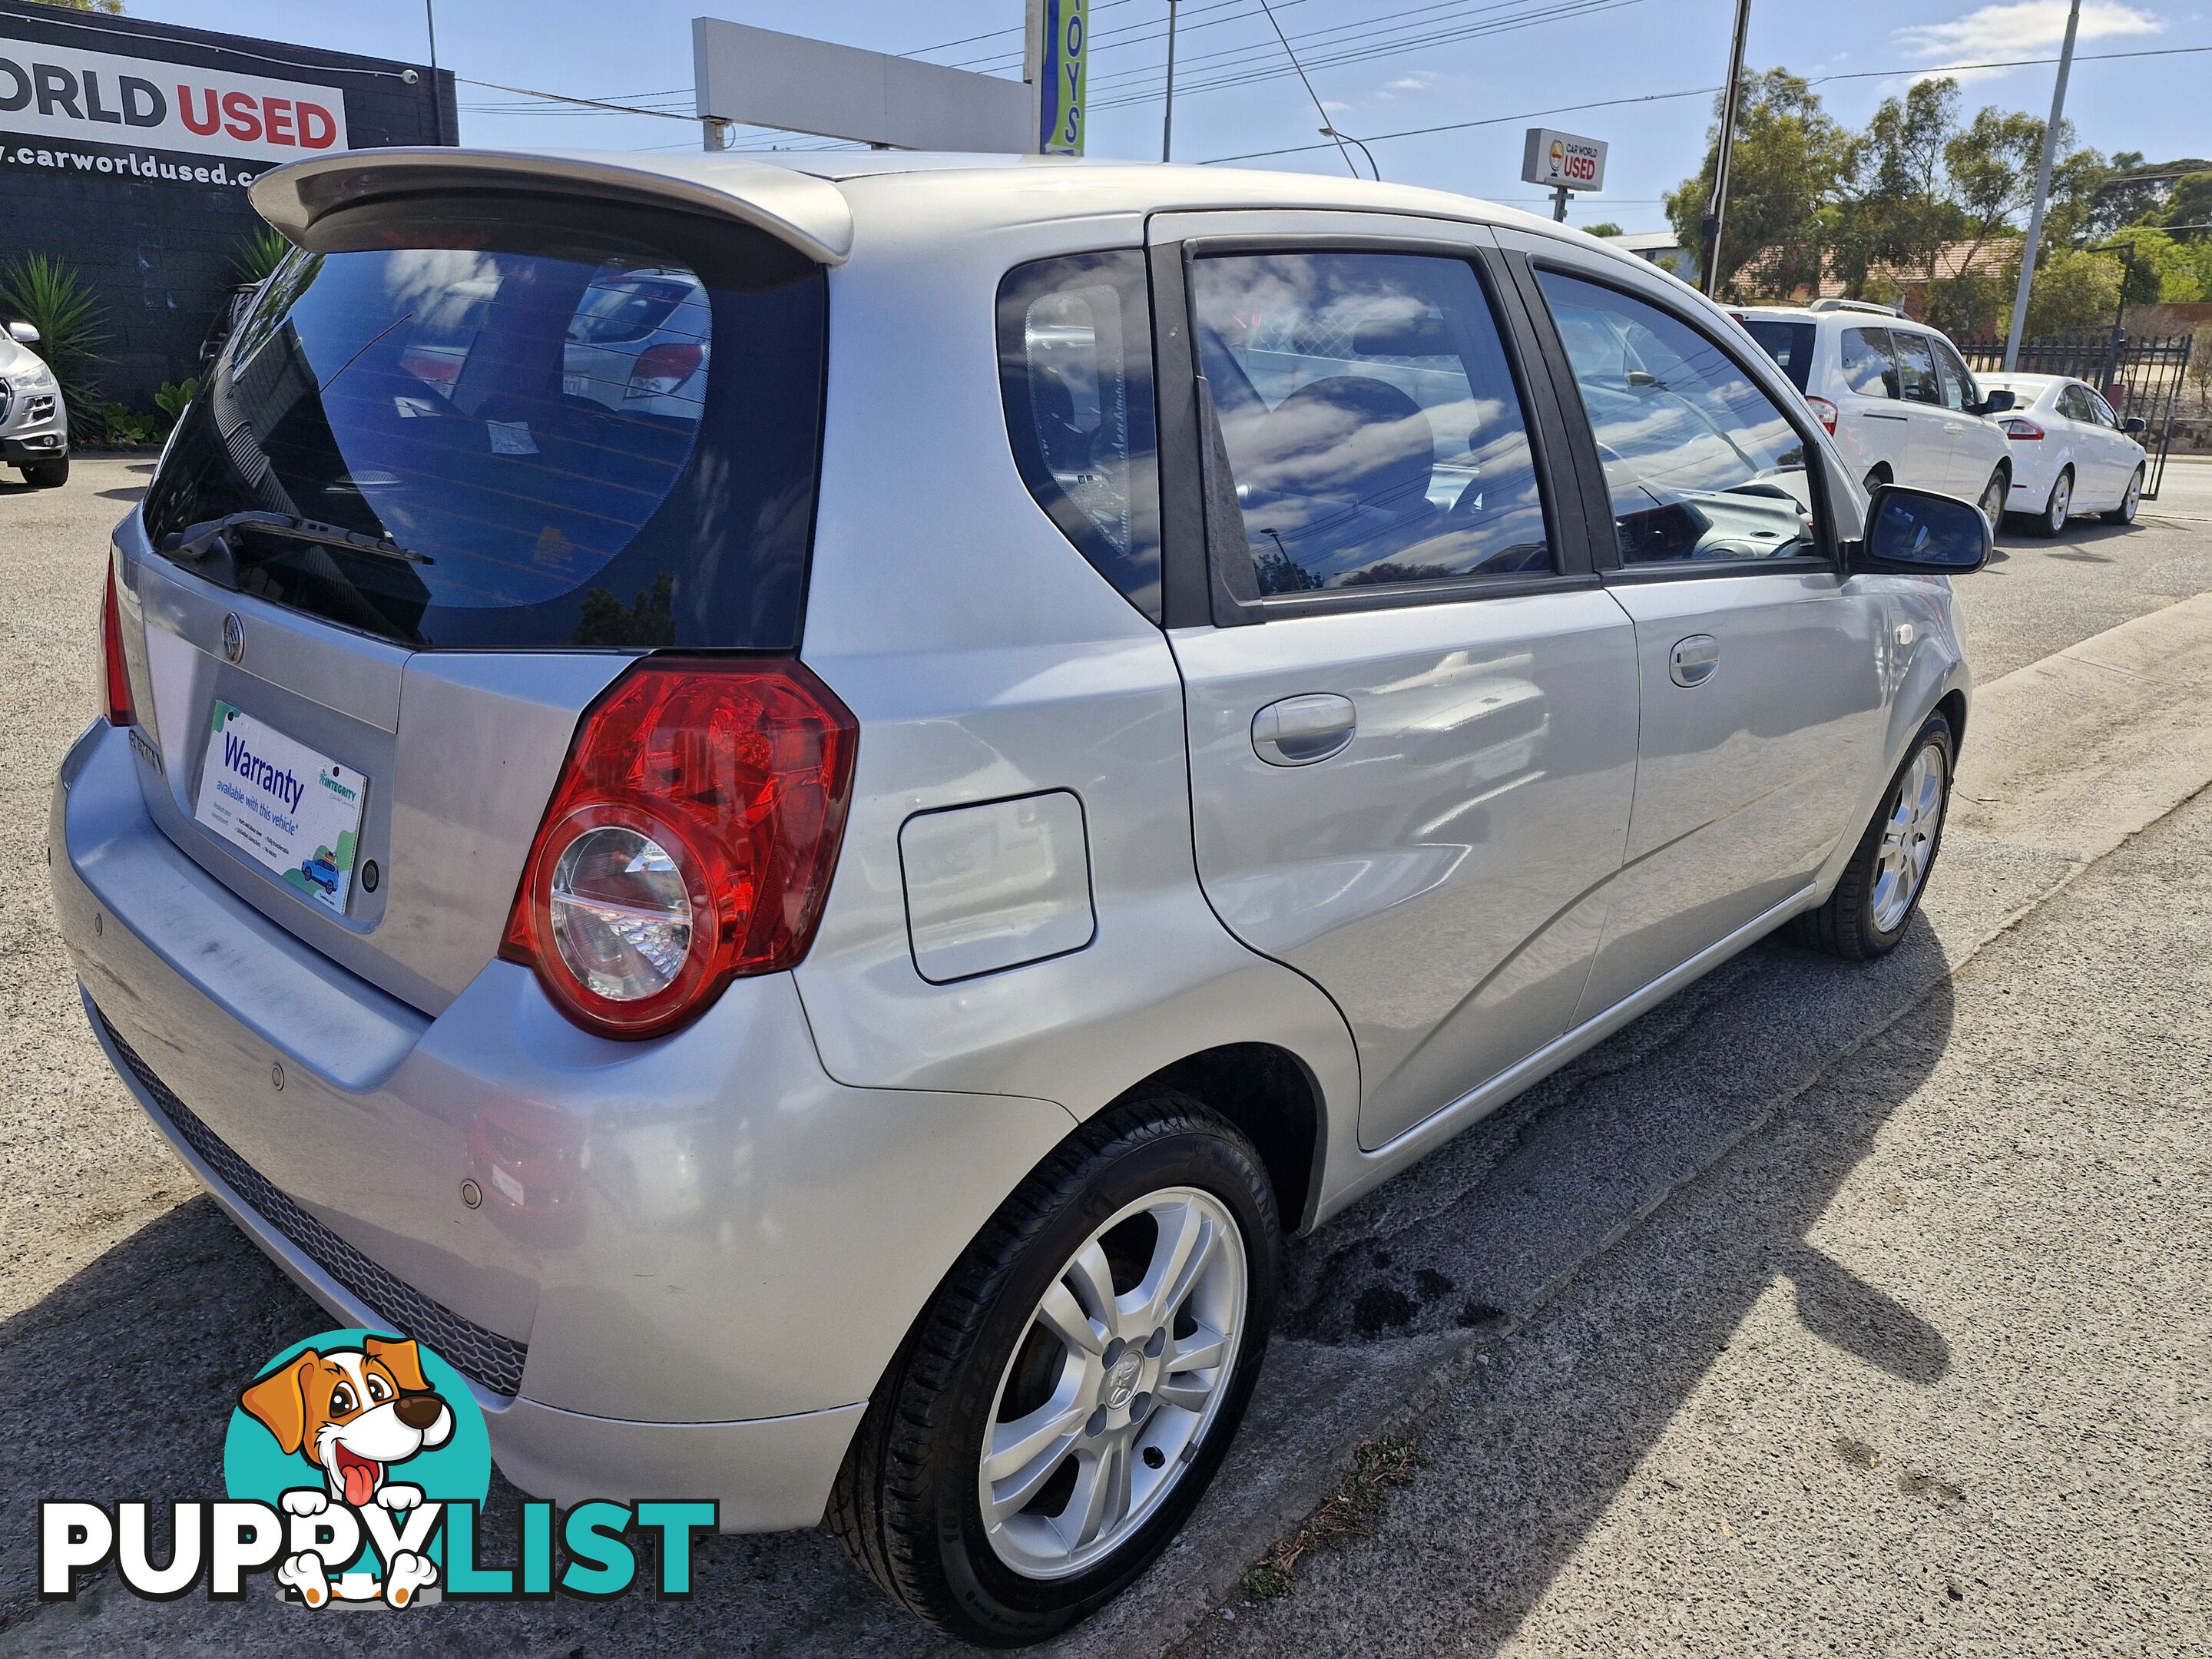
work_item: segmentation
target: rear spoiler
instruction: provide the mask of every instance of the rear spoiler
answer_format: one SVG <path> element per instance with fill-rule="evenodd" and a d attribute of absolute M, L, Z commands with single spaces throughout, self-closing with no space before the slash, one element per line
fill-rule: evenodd
<path fill-rule="evenodd" d="M 301 246 L 317 222 L 334 211 L 389 198 L 453 190 L 488 189 L 536 191 L 678 207 L 738 221 L 770 234 L 821 264 L 841 265 L 849 256 L 853 237 L 852 213 L 842 191 L 829 181 L 779 166 L 715 154 L 641 158 L 565 152 L 524 153 L 422 147 L 358 150 L 285 165 L 261 175 L 249 189 L 255 210 L 289 240 Z"/>

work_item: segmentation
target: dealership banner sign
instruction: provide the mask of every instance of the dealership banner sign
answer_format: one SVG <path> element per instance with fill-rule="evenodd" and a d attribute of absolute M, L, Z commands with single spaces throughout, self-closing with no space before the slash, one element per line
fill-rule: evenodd
<path fill-rule="evenodd" d="M 0 38 L 0 143 L 14 148 L 27 139 L 273 163 L 348 148 L 343 92 L 334 86 L 209 70 L 156 59 Z"/>

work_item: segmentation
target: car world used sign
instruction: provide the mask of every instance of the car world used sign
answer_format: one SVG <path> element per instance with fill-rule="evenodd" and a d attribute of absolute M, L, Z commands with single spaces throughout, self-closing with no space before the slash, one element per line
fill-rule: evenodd
<path fill-rule="evenodd" d="M 348 148 L 343 92 L 337 87 L 209 70 L 155 59 L 69 48 L 20 40 L 0 40 L 0 143 L 15 148 L 26 139 L 61 140 L 67 148 L 104 145 L 269 163 Z"/>
<path fill-rule="evenodd" d="M 1528 129 L 1524 143 L 1522 181 L 1551 188 L 1582 191 L 1602 188 L 1607 146 L 1605 142 L 1548 129 Z"/>

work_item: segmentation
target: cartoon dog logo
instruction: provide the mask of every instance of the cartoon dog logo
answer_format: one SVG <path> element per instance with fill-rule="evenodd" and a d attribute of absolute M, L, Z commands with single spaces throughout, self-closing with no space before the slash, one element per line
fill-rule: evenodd
<path fill-rule="evenodd" d="M 374 1504 L 397 1513 L 422 1502 L 422 1488 L 388 1479 L 389 1468 L 449 1440 L 454 1431 L 453 1412 L 425 1379 L 416 1342 L 368 1336 L 361 1347 L 304 1351 L 242 1391 L 240 1407 L 268 1430 L 287 1455 L 303 1455 L 323 1476 L 324 1490 L 301 1486 L 283 1492 L 282 1505 L 292 1516 L 319 1515 L 335 1500 L 357 1510 Z M 423 1556 L 403 1550 L 386 1564 L 380 1594 L 391 1605 L 400 1607 L 437 1579 L 437 1565 Z M 279 1580 L 297 1589 L 310 1607 L 320 1607 L 331 1595 L 320 1558 L 309 1551 L 289 1557 L 278 1569 Z"/>

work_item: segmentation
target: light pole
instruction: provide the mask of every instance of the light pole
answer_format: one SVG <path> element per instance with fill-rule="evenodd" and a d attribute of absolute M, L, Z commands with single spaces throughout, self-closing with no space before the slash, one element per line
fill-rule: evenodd
<path fill-rule="evenodd" d="M 2026 324 L 2033 280 L 2047 204 L 2047 199 L 2081 9 L 2081 0 L 2072 0 L 2063 39 L 2049 119 L 2044 138 L 2012 319 L 2002 359 L 2003 373 L 2014 373 Z"/>
<path fill-rule="evenodd" d="M 1174 99 L 1177 14 L 1176 0 L 1168 0 L 1168 16 L 1165 110 L 1164 116 L 1162 158 L 1164 164 L 1171 160 L 1173 102 Z"/>
<path fill-rule="evenodd" d="M 1725 90 L 1717 155 L 1713 191 L 1702 228 L 1705 236 L 1700 286 L 1708 297 L 1717 297 L 1717 276 L 1736 121 L 1739 112 L 1751 0 L 1737 0 L 1729 76 Z"/>
<path fill-rule="evenodd" d="M 1368 146 L 1362 140 L 1337 130 L 1332 125 L 1325 125 L 1317 130 L 1322 135 L 1340 143 L 1348 143 L 1358 148 L 1367 162 L 1376 182 L 1381 182 L 1380 170 Z"/>

